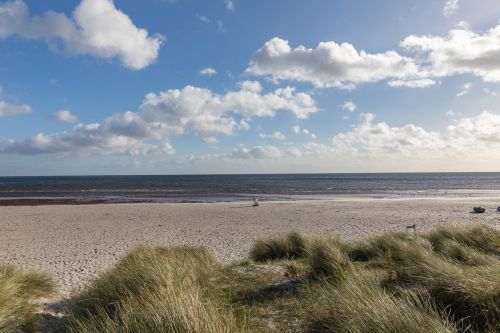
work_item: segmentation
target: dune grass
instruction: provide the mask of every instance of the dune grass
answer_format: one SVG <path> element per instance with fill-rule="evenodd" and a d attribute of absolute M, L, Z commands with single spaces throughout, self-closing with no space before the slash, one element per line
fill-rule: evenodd
<path fill-rule="evenodd" d="M 303 258 L 307 255 L 308 247 L 307 239 L 301 234 L 297 232 L 291 232 L 284 237 L 274 238 L 256 241 L 250 252 L 250 256 L 254 261 L 263 262 L 270 260 L 285 259 L 292 259 Z"/>
<path fill-rule="evenodd" d="M 310 253 L 307 258 L 307 261 L 311 271 L 311 276 L 318 278 L 328 278 L 332 281 L 339 281 L 345 278 L 348 273 L 352 269 L 352 265 L 347 254 L 348 245 L 335 238 L 329 238 L 327 239 L 318 239 L 313 242 L 310 248 Z"/>
<path fill-rule="evenodd" d="M 302 315 L 305 323 L 309 322 L 314 331 L 341 332 L 494 332 L 500 331 L 500 230 L 483 225 L 466 228 L 442 227 L 426 233 L 416 235 L 408 232 L 388 233 L 366 239 L 353 244 L 346 244 L 333 238 L 307 240 L 307 254 L 304 261 L 308 265 L 307 274 L 303 274 L 304 295 L 314 295 L 308 303 L 309 296 L 303 300 L 305 311 Z M 270 255 L 260 250 L 260 258 Z M 269 245 L 279 239 L 265 240 Z"/>
<path fill-rule="evenodd" d="M 359 269 L 340 285 L 334 285 L 330 283 L 325 283 L 313 289 L 311 295 L 316 302 L 309 312 L 310 330 L 318 332 L 334 332 L 379 333 L 394 332 L 435 333 L 458 332 L 455 326 L 446 316 L 439 313 L 429 297 L 425 294 L 421 295 L 404 289 L 400 290 L 396 293 L 391 293 L 381 288 L 379 278 L 367 270 Z"/>
<path fill-rule="evenodd" d="M 40 319 L 37 313 L 42 309 L 38 302 L 40 298 L 52 296 L 55 289 L 54 284 L 48 276 L 39 272 L 23 270 L 10 265 L 0 264 L 0 332 L 17 332 L 21 331 L 32 332 L 38 330 Z"/>
<path fill-rule="evenodd" d="M 417 332 L 491 333 L 500 331 L 500 258 L 498 250 L 500 230 L 481 225 L 469 228 L 440 228 L 424 233 L 387 233 L 353 243 L 346 243 L 334 237 L 307 238 L 299 233 L 291 233 L 285 236 L 256 242 L 250 254 L 251 260 L 222 265 L 204 248 L 180 247 L 140 247 L 130 253 L 114 268 L 98 277 L 83 291 L 72 297 L 66 310 L 67 324 L 61 332 L 107 332 L 111 333 L 202 332 L 344 332 L 348 333 Z M 44 276 L 0 266 L 0 332 L 34 331 L 36 306 L 35 299 L 53 291 L 50 282 Z"/>
<path fill-rule="evenodd" d="M 153 248 L 141 247 L 132 252 L 114 269 L 98 278 L 89 288 L 76 297 L 68 311 L 69 325 L 69 332 L 208 332 L 241 332 L 242 328 L 230 309 L 209 296 L 214 272 L 221 267 L 212 255 L 203 248 L 176 247 L 170 248 L 157 247 Z"/>

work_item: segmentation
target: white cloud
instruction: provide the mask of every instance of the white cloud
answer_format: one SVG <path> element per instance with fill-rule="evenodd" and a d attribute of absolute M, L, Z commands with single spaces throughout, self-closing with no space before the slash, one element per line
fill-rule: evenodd
<path fill-rule="evenodd" d="M 342 109 L 351 112 L 355 112 L 357 110 L 357 106 L 351 101 L 345 101 L 341 106 Z"/>
<path fill-rule="evenodd" d="M 281 141 L 286 139 L 286 136 L 282 133 L 278 131 L 273 132 L 275 133 L 269 134 L 262 134 L 264 133 L 259 134 L 259 137 L 263 139 L 269 138 Z"/>
<path fill-rule="evenodd" d="M 479 116 L 462 118 L 447 128 L 447 140 L 451 146 L 459 150 L 474 149 L 478 151 L 491 150 L 500 147 L 500 114 L 493 113 L 488 111 L 483 111 Z"/>
<path fill-rule="evenodd" d="M 485 81 L 496 82 L 500 81 L 500 24 L 495 27 L 482 34 L 475 33 L 467 29 L 452 29 L 446 37 L 441 37 L 429 35 L 425 36 L 420 36 L 412 35 L 404 39 L 401 43 L 402 47 L 415 54 L 419 61 L 421 68 L 421 72 L 428 76 L 441 77 L 463 74 L 471 74 L 480 77 Z"/>
<path fill-rule="evenodd" d="M 10 140 L 0 144 L 0 153 L 33 155 L 36 154 L 51 154 L 55 153 L 64 154 L 86 153 L 89 154 L 113 154 L 115 153 L 137 155 L 144 154 L 158 149 L 158 147 L 144 143 L 146 133 L 145 128 L 141 128 L 139 124 L 135 123 L 137 115 L 130 113 L 125 113 L 108 118 L 101 124 L 78 125 L 71 131 L 47 135 L 43 133 L 39 133 L 35 137 L 19 141 Z"/>
<path fill-rule="evenodd" d="M 458 1 L 459 0 L 446 0 L 445 4 L 443 8 L 443 15 L 447 17 L 449 17 L 455 13 L 458 9 L 459 6 Z"/>
<path fill-rule="evenodd" d="M 13 116 L 30 113 L 32 109 L 29 105 L 23 104 L 17 104 L 9 103 L 3 100 L 0 100 L 0 118 L 5 117 Z"/>
<path fill-rule="evenodd" d="M 306 118 L 308 114 L 317 111 L 314 100 L 307 94 L 295 92 L 293 88 L 283 88 L 264 94 L 256 83 L 248 81 L 241 83 L 241 90 L 218 95 L 207 89 L 190 86 L 180 89 L 169 90 L 158 93 L 150 93 L 146 95 L 137 113 L 132 112 L 118 113 L 106 118 L 100 123 L 75 126 L 73 130 L 54 134 L 39 134 L 34 137 L 20 141 L 9 141 L 0 143 L 0 153 L 38 154 L 51 153 L 128 154 L 134 155 L 165 151 L 165 145 L 171 135 L 179 135 L 189 132 L 195 133 L 208 142 L 214 142 L 218 134 L 232 135 L 235 131 L 249 129 L 248 121 L 257 117 L 273 117 L 278 111 L 287 110 L 293 113 L 298 118 Z"/>
<path fill-rule="evenodd" d="M 491 96 L 496 97 L 497 95 L 498 94 L 494 91 L 490 90 L 491 89 L 484 87 L 486 88 L 483 88 L 484 93 Z"/>
<path fill-rule="evenodd" d="M 28 6 L 21 0 L 13 0 L 0 4 L 0 38 L 6 38 L 13 35 L 17 35 L 29 39 L 38 39 L 47 40 L 52 47 L 56 45 L 52 42 L 62 42 L 64 49 L 71 54 L 89 54 L 104 59 L 118 58 L 126 68 L 140 70 L 150 65 L 157 59 L 161 45 L 165 38 L 159 35 L 150 36 L 146 30 L 138 28 L 126 14 L 116 8 L 112 0 L 81 0 L 80 4 L 75 9 L 71 18 L 63 14 L 50 11 L 44 13 L 40 16 L 30 16 Z"/>
<path fill-rule="evenodd" d="M 274 146 L 267 145 L 261 146 L 256 146 L 252 148 L 248 148 L 244 145 L 240 145 L 239 147 L 235 149 L 229 154 L 224 155 L 224 157 L 236 159 L 278 159 L 282 157 L 282 153 L 281 153 L 280 149 Z"/>
<path fill-rule="evenodd" d="M 286 156 L 288 156 L 294 158 L 298 158 L 302 157 L 302 152 L 297 148 L 290 148 L 285 151 Z"/>
<path fill-rule="evenodd" d="M 231 11 L 234 11 L 235 9 L 234 0 L 225 0 L 225 4 L 227 9 Z"/>
<path fill-rule="evenodd" d="M 426 88 L 435 85 L 436 83 L 434 80 L 430 79 L 417 79 L 413 80 L 409 79 L 411 80 L 392 80 L 388 82 L 388 85 L 392 87 L 397 87 L 416 88 Z"/>
<path fill-rule="evenodd" d="M 61 110 L 52 114 L 50 118 L 53 120 L 71 123 L 77 123 L 79 119 L 68 110 Z"/>
<path fill-rule="evenodd" d="M 217 71 L 215 69 L 208 67 L 201 70 L 200 69 L 200 74 L 206 76 L 210 77 L 216 75 L 217 73 Z"/>
<path fill-rule="evenodd" d="M 500 24 L 484 33 L 475 33 L 464 23 L 449 31 L 446 37 L 427 35 L 423 36 L 411 35 L 405 38 L 400 44 L 407 56 L 403 56 L 394 50 L 380 53 L 370 53 L 358 50 L 348 43 L 339 44 L 333 41 L 320 43 L 314 48 L 307 48 L 301 45 L 295 48 L 291 48 L 288 41 L 276 37 L 266 42 L 264 46 L 255 52 L 246 71 L 247 74 L 267 77 L 274 81 L 289 80 L 313 83 L 316 87 L 327 88 L 331 87 L 353 89 L 357 84 L 385 81 L 392 87 L 423 88 L 435 85 L 438 78 L 464 74 L 472 74 L 488 82 L 500 82 Z"/>
<path fill-rule="evenodd" d="M 316 139 L 317 136 L 308 129 L 304 128 L 300 128 L 299 126 L 293 126 L 292 129 L 293 133 L 296 134 L 302 134 L 308 136 L 312 139 Z"/>
<path fill-rule="evenodd" d="M 4 98 L 9 98 L 4 94 L 4 90 L 2 86 L 0 86 L 0 118 L 13 116 L 30 113 L 32 112 L 32 107 L 26 104 L 19 104 L 6 101 Z"/>
<path fill-rule="evenodd" d="M 241 83 L 241 90 L 219 95 L 213 93 L 207 89 L 188 86 L 182 89 L 168 90 L 157 94 L 151 93 L 147 95 L 141 106 L 141 111 L 147 122 L 160 122 L 172 132 L 181 134 L 190 129 L 194 131 L 202 137 L 211 136 L 215 133 L 232 134 L 239 124 L 230 114 L 238 115 L 247 120 L 257 117 L 272 117 L 280 110 L 287 110 L 291 112 L 298 118 L 307 118 L 309 114 L 318 110 L 311 96 L 304 93 L 296 93 L 292 87 L 280 88 L 270 93 L 262 94 L 260 84 L 249 81 Z"/>
<path fill-rule="evenodd" d="M 275 80 L 293 80 L 310 82 L 319 87 L 332 87 L 351 88 L 357 84 L 396 78 L 400 79 L 411 78 L 417 75 L 418 69 L 411 58 L 404 57 L 393 51 L 373 54 L 356 50 L 353 45 L 346 43 L 338 44 L 334 42 L 321 42 L 315 49 L 309 49 L 302 45 L 292 49 L 288 41 L 278 38 L 273 38 L 255 53 L 246 72 L 251 75 L 268 76 Z"/>
<path fill-rule="evenodd" d="M 371 113 L 361 114 L 362 121 L 352 131 L 338 134 L 332 139 L 332 144 L 335 149 L 373 154 L 384 153 L 411 153 L 416 149 L 423 152 L 427 149 L 438 149 L 443 147 L 443 141 L 439 133 L 429 132 L 420 127 L 410 124 L 400 127 L 392 127 L 383 122 L 374 123 L 375 116 Z"/>
<path fill-rule="evenodd" d="M 465 21 L 461 21 L 456 24 L 456 27 L 466 30 L 470 30 L 471 28 L 471 24 L 469 22 Z"/>
<path fill-rule="evenodd" d="M 205 23 L 210 23 L 210 19 L 207 17 L 203 15 L 197 15 L 197 19 L 198 18 L 200 22 Z"/>
<path fill-rule="evenodd" d="M 225 30 L 223 21 L 219 20 L 216 21 L 217 28 L 220 32 L 224 32 L 227 30 Z"/>
<path fill-rule="evenodd" d="M 333 137 L 330 143 L 309 142 L 299 147 L 290 146 L 283 150 L 273 146 L 257 146 L 251 148 L 241 145 L 228 154 L 193 156 L 190 160 L 205 163 L 204 167 L 212 165 L 218 168 L 225 166 L 236 167 L 250 173 L 255 167 L 276 172 L 333 172 L 371 172 L 462 171 L 466 170 L 485 171 L 494 171 L 500 161 L 500 155 L 495 152 L 500 151 L 500 114 L 486 111 L 474 116 L 451 120 L 451 124 L 438 132 L 428 130 L 420 126 L 410 124 L 395 126 L 382 121 L 378 122 L 373 114 L 362 114 L 358 124 L 348 131 L 339 133 Z"/>
<path fill-rule="evenodd" d="M 428 131 L 421 127 L 412 124 L 408 124 L 401 127 L 393 127 L 384 122 L 374 122 L 375 116 L 371 114 L 363 114 L 360 123 L 351 131 L 337 134 L 333 137 L 331 146 L 321 147 L 312 144 L 308 150 L 316 149 L 324 154 L 347 153 L 360 156 L 367 156 L 379 158 L 383 156 L 413 157 L 418 156 L 430 158 L 446 155 L 452 160 L 463 157 L 471 152 L 478 153 L 495 151 L 500 148 L 500 114 L 485 111 L 474 117 L 466 117 L 458 119 L 451 124 L 442 133 Z M 451 111 L 447 115 L 455 115 Z"/>
<path fill-rule="evenodd" d="M 447 116 L 451 117 L 455 116 L 455 115 L 454 111 L 450 109 L 451 110 L 449 110 L 444 114 Z"/>
<path fill-rule="evenodd" d="M 460 97 L 465 95 L 469 93 L 472 87 L 472 85 L 471 83 L 467 83 L 462 86 L 462 90 L 455 95 L 458 97 Z"/>

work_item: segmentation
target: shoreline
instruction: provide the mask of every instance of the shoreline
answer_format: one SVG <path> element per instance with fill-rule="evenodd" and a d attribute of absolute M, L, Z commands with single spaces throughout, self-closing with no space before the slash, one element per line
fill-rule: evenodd
<path fill-rule="evenodd" d="M 211 251 L 224 263 L 246 258 L 254 240 L 281 235 L 296 230 L 311 236 L 336 235 L 345 240 L 352 241 L 388 231 L 405 231 L 407 225 L 416 224 L 418 232 L 443 224 L 469 225 L 477 223 L 485 223 L 500 228 L 500 213 L 495 212 L 500 203 L 500 198 L 399 198 L 395 199 L 353 198 L 334 199 L 261 202 L 260 207 L 251 207 L 251 202 L 187 203 L 157 203 L 28 206 L 5 206 L 0 208 L 0 225 L 3 229 L 0 235 L 0 261 L 22 267 L 40 269 L 49 273 L 66 293 L 80 289 L 98 274 L 112 267 L 128 252 L 139 245 L 169 246 L 174 245 L 204 246 Z M 485 214 L 471 214 L 472 206 L 484 206 L 487 210 Z"/>
<path fill-rule="evenodd" d="M 223 196 L 215 196 L 170 197 L 131 198 L 129 197 L 103 197 L 99 196 L 93 197 L 88 196 L 76 197 L 38 196 L 28 197 L 8 197 L 6 196 L 0 197 L 0 207 L 19 206 L 73 205 L 105 205 L 128 204 L 217 204 L 244 203 L 252 200 L 256 197 L 262 202 L 272 203 L 287 202 L 330 201 L 354 201 L 377 200 L 450 200 L 475 199 L 479 200 L 492 199 L 500 199 L 500 190 L 491 190 L 477 189 L 473 190 L 465 189 L 452 189 L 450 190 L 430 190 L 387 192 L 371 192 L 355 194 L 350 193 L 302 195 L 298 194 L 238 194 Z"/>

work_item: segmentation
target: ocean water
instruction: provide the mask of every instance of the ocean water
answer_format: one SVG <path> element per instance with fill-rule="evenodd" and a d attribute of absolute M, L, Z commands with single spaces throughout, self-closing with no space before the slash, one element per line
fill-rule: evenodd
<path fill-rule="evenodd" d="M 383 197 L 412 196 L 455 195 L 459 189 L 462 194 L 477 191 L 500 191 L 500 173 L 391 173 L 372 174 L 284 174 L 262 175 L 187 175 L 155 176 L 87 176 L 41 177 L 0 177 L 0 198 L 58 198 L 82 200 L 103 200 L 107 202 L 163 201 L 174 202 L 208 202 L 250 200 L 255 196 L 265 200 L 280 200 L 334 196 L 379 196 Z"/>

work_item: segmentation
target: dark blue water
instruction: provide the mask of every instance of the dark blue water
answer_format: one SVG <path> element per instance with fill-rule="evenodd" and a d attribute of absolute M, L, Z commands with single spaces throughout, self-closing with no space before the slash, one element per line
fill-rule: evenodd
<path fill-rule="evenodd" d="M 249 200 L 254 196 L 270 200 L 294 198 L 301 196 L 358 195 L 380 195 L 384 196 L 401 195 L 408 195 L 416 193 L 433 193 L 439 190 L 500 190 L 500 173 L 400 173 L 396 174 L 306 174 L 266 175 L 213 175 L 145 176 L 82 176 L 60 177 L 0 177 L 0 198 L 69 198 L 81 200 L 101 199 L 112 202 L 147 201 L 198 202 Z"/>

